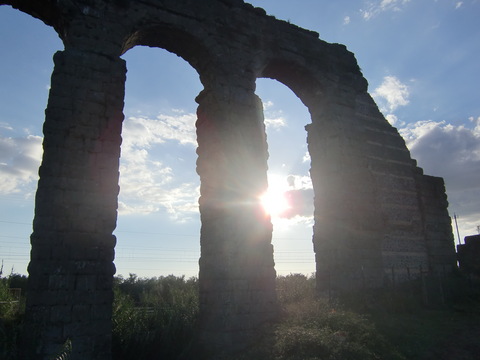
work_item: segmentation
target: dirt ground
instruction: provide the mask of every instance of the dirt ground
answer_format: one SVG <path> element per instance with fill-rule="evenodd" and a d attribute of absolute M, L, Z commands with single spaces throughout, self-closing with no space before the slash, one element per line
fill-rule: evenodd
<path fill-rule="evenodd" d="M 431 349 L 423 360 L 480 360 L 480 323 L 477 324 L 472 324 L 462 329 L 458 329 L 449 337 L 444 339 L 435 345 L 435 348 Z"/>

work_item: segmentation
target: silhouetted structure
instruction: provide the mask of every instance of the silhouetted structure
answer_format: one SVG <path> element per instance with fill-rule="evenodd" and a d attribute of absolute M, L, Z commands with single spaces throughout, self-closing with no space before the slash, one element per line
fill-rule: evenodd
<path fill-rule="evenodd" d="M 112 278 L 115 272 L 114 255 L 119 165 L 126 65 L 120 56 L 134 46 L 143 45 L 163 48 L 185 59 L 198 73 L 204 89 L 197 98 L 198 173 L 201 180 L 200 212 L 201 216 L 200 301 L 202 341 L 212 351 L 233 351 L 249 344 L 264 324 L 276 317 L 275 274 L 271 241 L 272 226 L 261 210 L 258 197 L 267 187 L 267 153 L 261 100 L 254 94 L 256 78 L 263 77 L 276 79 L 291 89 L 309 109 L 312 123 L 307 126 L 312 178 L 315 194 L 314 250 L 316 255 L 318 288 L 352 289 L 362 285 L 371 287 L 382 286 L 384 276 L 393 267 L 434 269 L 455 266 L 454 245 L 443 180 L 422 174 L 397 131 L 385 120 L 367 91 L 367 85 L 354 56 L 344 46 L 319 40 L 318 34 L 266 15 L 264 11 L 238 0 L 2 0 L 0 4 L 9 4 L 55 28 L 66 48 L 56 54 L 44 127 L 44 152 L 37 192 L 31 256 L 26 323 L 27 335 L 35 346 L 29 346 L 28 359 L 49 359 L 69 338 L 74 359 L 109 359 L 111 342 Z"/>
<path fill-rule="evenodd" d="M 476 280 L 480 279 L 480 235 L 473 235 L 464 237 L 464 245 L 457 245 L 457 253 L 459 265 L 460 270 L 466 274 L 473 276 Z"/>

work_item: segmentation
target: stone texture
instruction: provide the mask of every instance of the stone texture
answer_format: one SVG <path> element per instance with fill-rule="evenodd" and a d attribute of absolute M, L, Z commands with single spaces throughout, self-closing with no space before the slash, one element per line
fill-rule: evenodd
<path fill-rule="evenodd" d="M 265 324 L 275 319 L 277 311 L 274 284 L 275 274 L 271 241 L 272 225 L 259 208 L 258 195 L 267 188 L 267 150 L 261 102 L 254 93 L 256 78 L 263 77 L 276 79 L 290 88 L 308 108 L 313 120 L 307 127 L 312 179 L 315 195 L 315 220 L 313 241 L 317 264 L 317 284 L 319 291 L 381 286 L 390 272 L 418 274 L 420 268 L 432 271 L 445 271 L 455 266 L 454 244 L 442 179 L 426 176 L 416 165 L 398 132 L 385 120 L 367 91 L 367 84 L 353 55 L 343 45 L 327 43 L 318 39 L 318 34 L 266 15 L 264 11 L 238 0 L 61 0 L 2 0 L 0 4 L 8 4 L 43 21 L 56 29 L 66 49 L 56 54 L 44 127 L 44 153 L 37 193 L 29 272 L 30 276 L 26 318 L 27 359 L 49 359 L 69 338 L 72 343 L 72 359 L 110 359 L 112 286 L 116 217 L 124 87 L 126 68 L 120 56 L 134 46 L 142 45 L 163 48 L 183 58 L 197 71 L 204 88 L 197 98 L 198 173 L 201 180 L 200 210 L 201 214 L 200 304 L 203 345 L 215 353 L 239 350 L 251 343 Z"/>

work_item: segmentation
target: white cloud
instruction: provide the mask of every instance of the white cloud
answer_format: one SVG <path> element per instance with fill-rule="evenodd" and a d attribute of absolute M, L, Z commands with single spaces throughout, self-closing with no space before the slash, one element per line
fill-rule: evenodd
<path fill-rule="evenodd" d="M 271 101 L 263 101 L 264 119 L 265 128 L 270 129 L 278 130 L 281 128 L 286 126 L 287 124 L 286 120 L 283 115 L 282 111 L 275 110 L 275 104 Z"/>
<path fill-rule="evenodd" d="M 372 2 L 368 2 L 366 9 L 361 9 L 360 11 L 364 19 L 368 21 L 369 20 L 384 12 L 391 11 L 401 11 L 404 5 L 408 3 L 411 0 L 384 0 L 378 1 L 379 0 Z"/>
<path fill-rule="evenodd" d="M 275 104 L 271 101 L 266 101 L 262 103 L 263 105 L 263 110 L 265 111 L 273 107 L 274 105 Z"/>
<path fill-rule="evenodd" d="M 311 157 L 309 152 L 307 150 L 302 159 L 303 164 L 304 163 L 310 163 L 311 161 Z"/>
<path fill-rule="evenodd" d="M 156 145 L 171 141 L 176 141 L 177 145 L 196 146 L 196 140 L 195 127 L 196 115 L 175 110 L 175 115 L 159 115 L 154 119 L 143 117 L 130 117 L 125 122 L 122 134 L 123 139 L 120 172 L 120 185 L 119 208 L 120 214 L 142 213 L 146 214 L 165 210 L 175 221 L 184 221 L 198 211 L 199 186 L 192 182 L 181 182 L 176 176 L 173 169 L 153 155 Z"/>
<path fill-rule="evenodd" d="M 451 213 L 455 212 L 460 215 L 465 222 L 464 226 L 466 231 L 471 233 L 474 229 L 475 222 L 480 226 L 480 117 L 469 119 L 474 124 L 471 128 L 463 125 L 457 126 L 445 122 L 423 121 L 412 124 L 400 131 L 412 153 L 412 157 L 417 159 L 419 166 L 423 168 L 426 174 L 443 177 L 445 180 Z"/>
<path fill-rule="evenodd" d="M 460 1 L 456 3 L 455 8 L 455 9 L 459 9 L 463 4 L 463 1 Z"/>
<path fill-rule="evenodd" d="M 7 130 L 12 131 L 13 129 L 8 123 L 0 122 L 0 129 L 4 129 Z"/>
<path fill-rule="evenodd" d="M 289 174 L 287 177 L 287 182 L 289 186 L 290 189 L 300 190 L 303 189 L 313 189 L 313 185 L 310 176 L 300 175 Z"/>
<path fill-rule="evenodd" d="M 350 24 L 351 20 L 350 16 L 345 16 L 343 20 L 343 24 L 346 25 Z"/>
<path fill-rule="evenodd" d="M 266 117 L 264 120 L 265 125 L 267 129 L 273 129 L 277 130 L 281 128 L 286 126 L 286 121 L 283 117 L 279 116 L 281 117 L 274 117 L 276 118 L 270 117 Z"/>
<path fill-rule="evenodd" d="M 170 218 L 179 222 L 183 222 L 189 219 L 198 212 L 199 185 L 192 183 L 177 183 L 170 168 L 158 166 L 157 168 L 146 168 L 146 166 L 138 166 L 134 169 L 138 171 L 135 175 L 127 171 L 129 164 L 121 167 L 119 206 L 119 213 L 123 215 L 134 214 L 146 214 L 163 211 L 169 214 Z M 162 175 L 166 172 L 166 176 Z"/>
<path fill-rule="evenodd" d="M 396 126 L 398 122 L 399 124 L 398 117 L 396 115 L 392 114 L 387 114 L 385 117 L 388 122 L 393 126 Z M 401 121 L 400 124 L 402 124 Z"/>
<path fill-rule="evenodd" d="M 198 212 L 198 203 L 199 189 L 198 184 L 193 181 L 180 182 L 174 174 L 174 170 L 152 154 L 155 146 L 173 140 L 177 145 L 195 147 L 196 143 L 195 125 L 196 115 L 174 110 L 174 115 L 159 115 L 154 119 L 139 117 L 132 117 L 124 121 L 121 166 L 119 212 L 123 214 L 134 213 L 149 213 L 159 211 L 166 211 L 174 220 L 183 221 Z M 38 177 L 38 168 L 40 164 L 43 151 L 42 146 L 42 137 L 31 135 L 23 137 L 4 137 L 0 135 L 0 194 L 6 194 L 24 191 L 29 185 L 33 190 Z M 13 130 L 8 124 L 0 123 L 0 129 Z"/>
<path fill-rule="evenodd" d="M 196 115 L 192 113 L 177 112 L 175 115 L 168 115 L 160 114 L 154 119 L 143 117 L 129 117 L 124 123 L 122 136 L 123 138 L 123 146 L 129 147 L 134 146 L 149 146 L 152 144 L 156 144 L 171 140 L 177 141 L 181 144 L 189 144 L 197 146 L 195 128 Z"/>
<path fill-rule="evenodd" d="M 391 112 L 397 109 L 398 107 L 407 105 L 409 102 L 409 90 L 407 85 L 403 84 L 399 79 L 394 76 L 386 76 L 383 80 L 382 84 L 377 88 L 373 91 L 372 95 L 375 99 L 381 106 L 381 111 L 389 111 Z"/>
<path fill-rule="evenodd" d="M 42 153 L 42 138 L 39 136 L 29 135 L 25 137 L 4 137 L 0 135 L 0 194 L 4 194 L 15 193 L 25 189 L 25 187 L 32 186 L 38 179 L 38 169 L 41 161 Z M 4 128 L 8 129 L 9 127 L 5 125 Z"/>

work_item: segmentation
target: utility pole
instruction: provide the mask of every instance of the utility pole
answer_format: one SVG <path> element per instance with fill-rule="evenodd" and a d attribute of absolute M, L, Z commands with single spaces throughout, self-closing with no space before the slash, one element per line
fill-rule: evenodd
<path fill-rule="evenodd" d="M 454 212 L 454 219 L 457 232 L 458 241 L 459 245 L 461 245 L 461 241 L 459 233 L 458 225 L 457 220 L 457 216 Z"/>

